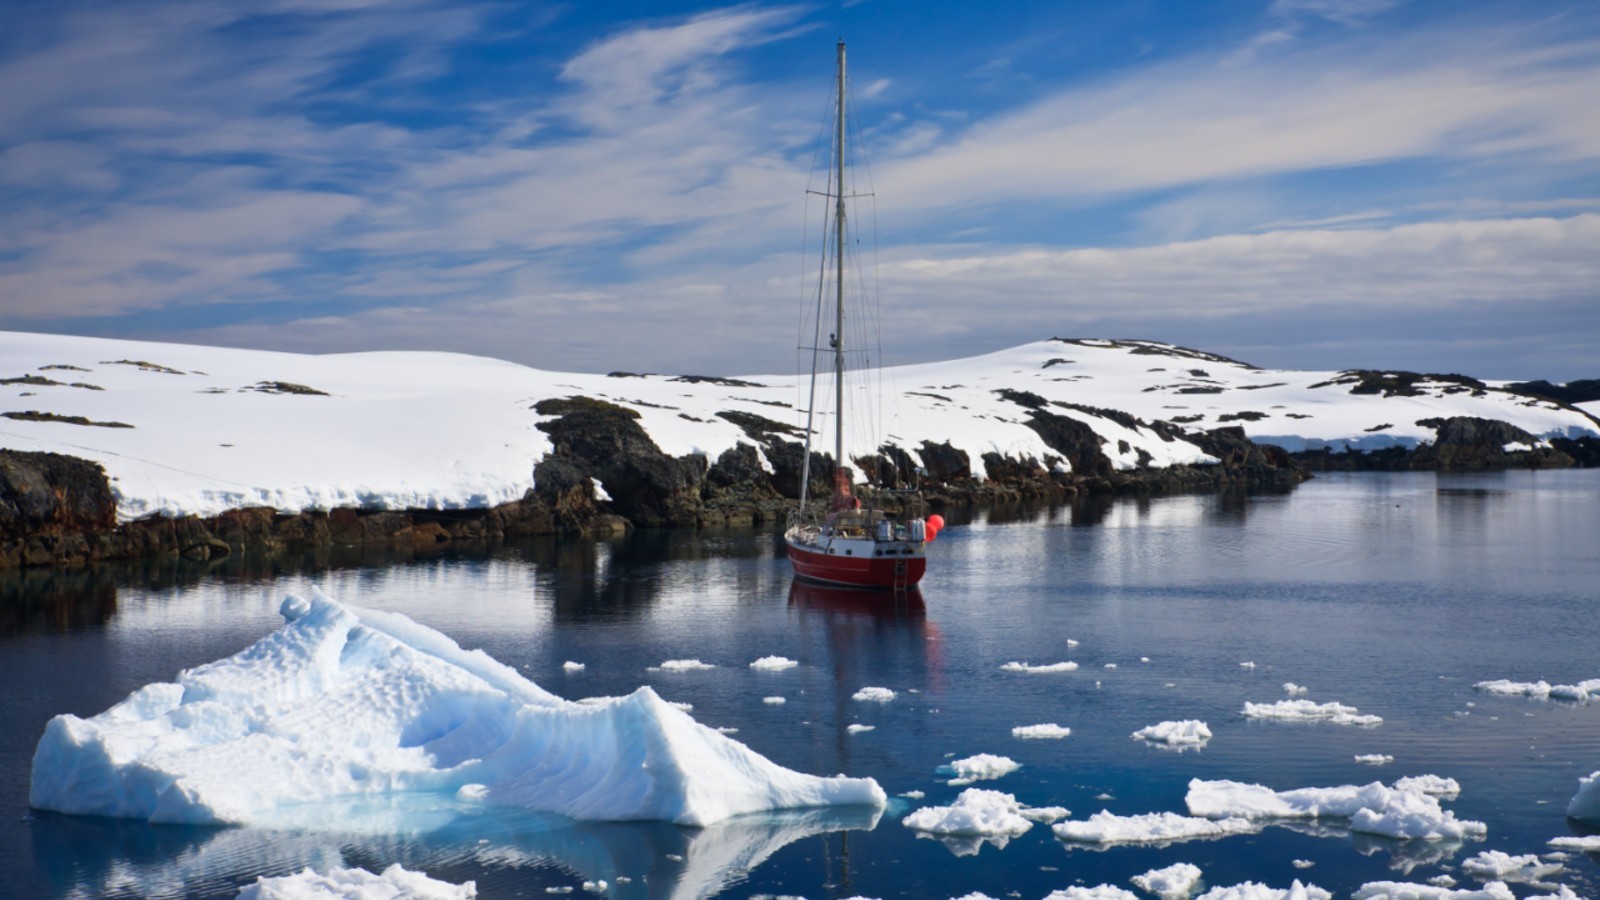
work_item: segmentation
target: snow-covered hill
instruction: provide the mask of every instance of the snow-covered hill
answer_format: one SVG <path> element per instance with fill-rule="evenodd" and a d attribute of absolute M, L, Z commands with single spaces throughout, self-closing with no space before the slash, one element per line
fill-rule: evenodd
<path fill-rule="evenodd" d="M 601 398 L 637 411 L 644 428 L 668 454 L 704 453 L 712 459 L 747 436 L 718 412 L 753 413 L 787 426 L 804 426 L 805 384 L 793 374 L 728 378 L 549 372 L 487 358 L 432 352 L 385 352 L 319 356 L 0 331 L 0 448 L 70 453 L 105 465 L 124 521 L 154 513 L 212 515 L 231 508 L 268 505 L 284 511 L 339 507 L 451 509 L 491 506 L 519 498 L 532 484 L 533 464 L 552 448 L 533 406 L 541 399 L 576 396 Z M 847 453 L 869 453 L 883 440 L 918 456 L 924 440 L 964 450 L 981 478 L 985 452 L 1067 465 L 1027 423 L 1030 402 L 1088 424 L 1106 441 L 1104 451 L 1118 468 L 1210 462 L 1197 445 L 1171 440 L 1110 410 L 1199 430 L 1237 423 L 1254 439 L 1291 449 L 1411 447 L 1434 438 L 1424 419 L 1466 416 L 1503 420 L 1538 437 L 1600 435 L 1600 422 L 1580 411 L 1462 381 L 1385 379 L 1385 375 L 1263 370 L 1205 353 L 1144 341 L 1047 340 L 969 359 L 884 369 L 874 439 L 852 442 Z M 866 411 L 875 388 L 860 387 L 850 408 Z"/>

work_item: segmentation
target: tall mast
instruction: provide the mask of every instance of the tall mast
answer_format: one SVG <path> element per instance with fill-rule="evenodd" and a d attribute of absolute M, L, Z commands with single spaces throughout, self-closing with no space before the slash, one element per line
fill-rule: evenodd
<path fill-rule="evenodd" d="M 844 328 L 845 234 L 846 218 L 845 195 L 845 124 L 846 64 L 845 43 L 840 37 L 837 47 L 837 116 L 835 137 L 837 166 L 835 227 L 836 249 L 836 329 L 834 334 L 836 405 L 836 472 L 844 468 Z"/>

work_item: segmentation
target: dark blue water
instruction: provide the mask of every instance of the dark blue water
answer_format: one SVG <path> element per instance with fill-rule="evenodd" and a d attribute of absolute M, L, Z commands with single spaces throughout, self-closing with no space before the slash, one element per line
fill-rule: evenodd
<path fill-rule="evenodd" d="M 229 894 L 257 876 L 344 864 L 380 870 L 395 861 L 450 881 L 476 880 L 481 896 L 547 896 L 546 889 L 606 878 L 612 896 L 954 897 L 972 891 L 1032 898 L 1076 884 L 1130 886 L 1129 877 L 1183 860 L 1201 866 L 1210 885 L 1307 879 L 1342 896 L 1369 880 L 1423 880 L 1446 871 L 1471 887 L 1458 862 L 1485 849 L 1538 854 L 1549 838 L 1584 831 L 1562 813 L 1581 776 L 1600 768 L 1600 707 L 1481 695 L 1471 685 L 1492 677 L 1568 683 L 1600 675 L 1600 471 L 1443 476 L 1429 474 L 1326 476 L 1283 495 L 1210 495 L 983 513 L 953 520 L 932 547 L 921 602 L 879 608 L 851 594 L 796 588 L 772 533 L 638 533 L 619 541 L 550 541 L 411 562 L 251 569 L 236 562 L 203 573 L 169 566 L 0 580 L 0 799 L 10 811 L 0 843 L 0 892 L 8 896 L 168 896 Z M 657 824 L 583 824 L 510 812 L 464 818 L 434 815 L 396 833 L 296 834 L 243 829 L 190 829 L 28 812 L 26 797 L 30 753 L 50 715 L 97 713 L 138 687 L 239 650 L 276 627 L 281 596 L 315 587 L 356 605 L 398 610 L 521 669 L 536 682 L 569 698 L 624 693 L 646 683 L 779 763 L 810 773 L 872 775 L 893 795 L 920 789 L 926 800 L 898 799 L 887 812 L 790 813 L 697 830 Z M 898 822 L 910 809 L 955 798 L 938 767 L 981 751 L 1012 757 L 1022 769 L 983 786 L 1012 793 L 1028 805 L 1065 805 L 1077 819 L 1096 813 L 1182 812 L 1189 778 L 1229 778 L 1287 788 L 1355 784 L 1429 772 L 1458 779 L 1463 793 L 1445 807 L 1489 825 L 1488 839 L 1463 846 L 1351 835 L 1339 828 L 1270 827 L 1253 835 L 1156 847 L 1072 848 L 1041 825 L 1002 846 L 922 839 Z M 1385 719 L 1377 729 L 1246 721 L 1242 703 L 1282 700 L 1285 680 Z M 1166 719 L 1205 719 L 1215 736 L 1203 750 L 1178 754 L 1129 739 L 1130 732 Z M 1556 880 L 1600 898 L 1600 861 L 1579 854 Z M 1048 663 L 1072 659 L 1078 672 L 1034 676 L 1000 671 L 1011 660 Z M 1042 722 L 1071 727 L 1065 740 L 1015 740 L 1010 729 Z M 718 668 L 672 675 L 647 668 L 677 658 L 698 658 Z M 773 653 L 802 663 L 782 673 L 751 671 L 748 662 Z M 868 684 L 899 692 L 887 705 L 850 699 Z M 1396 757 L 1382 768 L 1353 762 L 1367 752 Z"/>

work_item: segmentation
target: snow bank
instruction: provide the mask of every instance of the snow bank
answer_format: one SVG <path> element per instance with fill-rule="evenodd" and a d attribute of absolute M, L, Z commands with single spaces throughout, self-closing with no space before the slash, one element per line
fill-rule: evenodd
<path fill-rule="evenodd" d="M 347 607 L 319 594 L 308 600 L 290 596 L 281 605 L 286 624 L 236 655 L 180 673 L 176 683 L 150 684 L 94 718 L 59 715 L 49 722 L 34 755 L 30 799 L 32 806 L 61 812 L 197 824 L 253 823 L 315 828 L 326 819 L 305 803 L 389 797 L 414 792 L 455 796 L 466 785 L 482 785 L 485 801 L 589 820 L 657 819 L 700 826 L 744 813 L 795 807 L 885 804 L 885 794 L 872 779 L 818 778 L 787 770 L 676 710 L 645 686 L 628 696 L 575 703 L 561 700 L 480 651 L 463 651 L 454 641 L 401 615 Z"/>
<path fill-rule="evenodd" d="M 1133 877 L 1131 881 L 1135 886 L 1150 893 L 1155 894 L 1163 900 L 1182 900 L 1190 895 L 1201 879 L 1202 873 L 1201 869 L 1193 864 L 1180 862 L 1160 869 L 1154 869 Z"/>
<path fill-rule="evenodd" d="M 1352 900 L 1516 900 L 1513 893 L 1503 882 L 1489 882 L 1480 890 L 1463 889 L 1457 890 L 1437 886 L 1383 881 L 1366 883 L 1352 895 Z"/>
<path fill-rule="evenodd" d="M 1212 738 L 1212 733 L 1205 722 L 1197 720 L 1164 721 L 1144 728 L 1133 733 L 1130 737 L 1140 740 L 1160 743 L 1182 748 L 1201 748 Z"/>
<path fill-rule="evenodd" d="M 1336 817 L 1350 819 L 1350 830 L 1393 837 L 1438 840 L 1482 837 L 1488 831 L 1483 823 L 1457 819 L 1452 811 L 1443 810 L 1437 798 L 1420 791 L 1386 787 L 1377 781 L 1364 786 L 1309 788 L 1278 792 L 1260 785 L 1223 780 L 1211 781 L 1192 779 L 1185 800 L 1191 814 L 1213 819 L 1236 818 L 1251 820 Z"/>
<path fill-rule="evenodd" d="M 1491 850 L 1482 852 L 1461 862 L 1461 871 L 1469 876 L 1485 881 L 1496 880 L 1510 882 L 1530 882 L 1560 872 L 1565 868 L 1560 862 L 1548 863 L 1541 861 L 1537 855 L 1527 854 L 1514 856 L 1501 851 Z"/>
<path fill-rule="evenodd" d="M 1075 671 L 1080 667 L 1076 662 L 1066 661 L 1051 664 L 1035 665 L 1017 661 L 1013 661 L 1004 664 L 1000 667 L 1002 671 L 1036 674 L 1044 674 Z"/>
<path fill-rule="evenodd" d="M 957 777 L 947 782 L 952 785 L 968 784 L 977 780 L 989 780 L 996 779 L 1019 769 L 1020 764 L 1005 756 L 981 753 L 973 756 L 951 762 L 946 768 Z"/>
<path fill-rule="evenodd" d="M 1568 817 L 1589 822 L 1600 823 L 1600 769 L 1581 779 L 1578 790 L 1570 801 L 1566 811 Z"/>
<path fill-rule="evenodd" d="M 1205 838 L 1213 838 L 1255 832 L 1260 826 L 1246 818 L 1228 818 L 1218 819 L 1182 816 L 1171 812 L 1165 812 L 1128 816 L 1119 816 L 1104 810 L 1086 819 L 1058 823 L 1052 826 L 1053 833 L 1063 841 L 1102 844 L 1159 843 Z"/>
<path fill-rule="evenodd" d="M 1286 721 L 1327 721 L 1336 724 L 1369 727 L 1380 725 L 1383 719 L 1375 715 L 1360 715 L 1357 708 L 1334 702 L 1319 704 L 1309 700 L 1282 700 L 1272 703 L 1245 703 L 1241 713 L 1248 718 Z"/>
<path fill-rule="evenodd" d="M 903 826 L 914 830 L 935 834 L 963 836 L 1017 836 L 1030 830 L 1034 823 L 1022 815 L 1022 807 L 1013 795 L 998 791 L 974 788 L 968 788 L 961 793 L 952 805 L 920 808 L 902 819 Z"/>
<path fill-rule="evenodd" d="M 239 891 L 239 900 L 403 900 L 468 900 L 477 896 L 476 883 L 471 881 L 458 885 L 430 878 L 419 872 L 408 871 L 401 864 L 393 864 L 378 875 L 359 868 L 335 868 L 324 874 L 318 874 L 309 867 L 294 875 L 271 877 L 262 876 Z"/>
<path fill-rule="evenodd" d="M 1510 696 L 1527 696 L 1538 699 L 1555 699 L 1582 702 L 1600 698 L 1600 679 L 1589 679 L 1573 684 L 1551 684 L 1542 680 L 1535 682 L 1516 682 L 1504 679 L 1477 682 L 1473 687 L 1487 693 Z"/>
<path fill-rule="evenodd" d="M 1022 739 L 1061 739 L 1070 736 L 1071 732 L 1070 728 L 1051 723 L 1043 723 L 1027 726 L 1017 726 L 1012 729 L 1013 736 Z"/>

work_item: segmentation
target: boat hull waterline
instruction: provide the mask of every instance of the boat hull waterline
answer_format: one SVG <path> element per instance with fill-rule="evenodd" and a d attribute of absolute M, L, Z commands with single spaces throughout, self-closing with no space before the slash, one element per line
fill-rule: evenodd
<path fill-rule="evenodd" d="M 889 556 L 829 554 L 826 549 L 796 543 L 793 539 L 787 539 L 787 553 L 797 577 L 820 583 L 892 590 L 905 590 L 917 585 L 925 573 L 927 561 L 918 548 L 914 554 Z"/>

